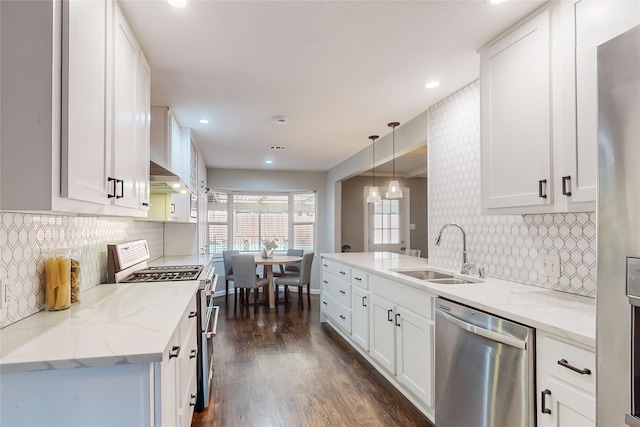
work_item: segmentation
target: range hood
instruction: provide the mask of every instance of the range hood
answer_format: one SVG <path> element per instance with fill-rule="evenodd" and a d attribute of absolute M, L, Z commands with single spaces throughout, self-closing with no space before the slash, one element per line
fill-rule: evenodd
<path fill-rule="evenodd" d="M 179 176 L 152 161 L 150 163 L 150 193 L 161 193 L 165 194 L 178 193 L 187 193 L 188 189 L 186 185 Z"/>

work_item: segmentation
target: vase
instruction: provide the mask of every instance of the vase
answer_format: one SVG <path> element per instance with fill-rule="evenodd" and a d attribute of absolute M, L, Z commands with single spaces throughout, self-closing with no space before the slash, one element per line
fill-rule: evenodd
<path fill-rule="evenodd" d="M 261 253 L 261 257 L 266 259 L 273 258 L 273 249 L 269 249 L 263 248 Z"/>

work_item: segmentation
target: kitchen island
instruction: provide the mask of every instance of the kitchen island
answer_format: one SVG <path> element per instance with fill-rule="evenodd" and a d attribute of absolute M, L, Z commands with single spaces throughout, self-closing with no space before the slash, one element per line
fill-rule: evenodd
<path fill-rule="evenodd" d="M 437 400 L 434 378 L 438 363 L 435 351 L 438 298 L 444 298 L 534 328 L 536 338 L 532 341 L 536 364 L 536 376 L 527 380 L 532 414 L 536 414 L 538 426 L 564 425 L 557 420 L 569 419 L 585 426 L 595 425 L 595 301 L 589 298 L 492 278 L 464 275 L 454 271 L 432 266 L 424 259 L 385 252 L 371 253 L 338 253 L 322 254 L 322 321 L 326 322 L 350 344 L 432 421 L 437 422 L 436 404 Z M 430 270 L 432 276 L 448 277 L 449 284 L 426 281 L 403 273 Z M 534 399 L 541 391 L 545 392 L 545 399 Z M 556 410 L 541 411 L 555 406 Z"/>
<path fill-rule="evenodd" d="M 184 418 L 191 419 L 191 414 L 181 411 L 181 391 L 190 389 L 190 382 L 195 382 L 195 367 L 190 378 L 178 379 L 180 363 L 189 363 L 191 352 L 196 348 L 195 297 L 199 283 L 195 281 L 125 284 L 110 284 L 98 285 L 82 293 L 80 303 L 64 311 L 41 312 L 0 330 L 0 425 L 64 425 L 143 426 L 177 425 Z"/>

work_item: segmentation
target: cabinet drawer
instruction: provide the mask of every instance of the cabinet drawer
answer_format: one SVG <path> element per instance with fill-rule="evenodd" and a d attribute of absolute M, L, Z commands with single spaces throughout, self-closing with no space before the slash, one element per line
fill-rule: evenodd
<path fill-rule="evenodd" d="M 359 269 L 353 268 L 351 268 L 351 283 L 365 289 L 368 289 L 368 280 L 369 274 L 364 271 Z"/>
<path fill-rule="evenodd" d="M 178 336 L 179 342 L 183 342 L 187 337 L 191 335 L 195 336 L 197 332 L 197 318 L 196 295 L 195 292 L 188 306 L 183 315 L 183 318 L 179 326 L 179 334 Z"/>
<path fill-rule="evenodd" d="M 401 283 L 393 281 L 375 275 L 371 277 L 370 291 L 396 304 L 414 312 L 428 319 L 433 319 L 433 315 L 434 297 L 424 292 L 406 286 Z"/>
<path fill-rule="evenodd" d="M 322 261 L 322 269 L 327 272 L 334 274 L 334 275 L 343 279 L 347 281 L 351 281 L 351 268 L 341 263 L 323 258 Z"/>
<path fill-rule="evenodd" d="M 341 304 L 348 308 L 351 308 L 351 284 L 348 282 L 332 274 L 324 273 L 322 286 L 322 290 L 328 294 Z"/>
<path fill-rule="evenodd" d="M 329 295 L 323 291 L 322 296 L 322 309 L 324 313 L 351 335 L 351 310 L 339 303 Z"/>
<path fill-rule="evenodd" d="M 195 328 L 195 326 L 193 331 L 183 339 L 183 343 L 181 349 L 179 358 L 178 371 L 179 387 L 178 394 L 181 399 L 188 395 L 189 395 L 189 388 L 196 374 L 196 364 L 198 360 L 197 343 Z"/>
<path fill-rule="evenodd" d="M 596 361 L 594 352 L 556 339 L 543 333 L 538 333 L 537 342 L 537 358 L 540 370 L 543 370 L 554 376 L 586 391 L 595 394 Z M 573 367 L 585 373 L 577 372 L 569 367 Z M 586 374 L 586 369 L 590 372 Z"/>
<path fill-rule="evenodd" d="M 197 393 L 197 383 L 195 374 L 195 370 L 193 376 L 192 376 L 184 396 L 180 396 L 182 397 L 181 407 L 178 411 L 178 426 L 183 427 L 188 427 L 191 425 L 196 401 Z"/>

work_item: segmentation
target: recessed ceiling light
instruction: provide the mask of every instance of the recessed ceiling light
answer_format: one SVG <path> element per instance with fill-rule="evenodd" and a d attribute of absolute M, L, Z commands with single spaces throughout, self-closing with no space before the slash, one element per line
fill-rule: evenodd
<path fill-rule="evenodd" d="M 276 116 L 275 115 L 274 120 L 277 124 L 283 125 L 286 124 L 288 120 L 287 117 L 283 116 Z"/>
<path fill-rule="evenodd" d="M 205 119 L 201 119 L 200 118 L 199 123 L 204 124 L 208 124 L 209 122 L 209 120 Z"/>
<path fill-rule="evenodd" d="M 271 164 L 274 162 L 271 160 L 266 160 L 265 163 L 267 164 Z"/>
<path fill-rule="evenodd" d="M 494 5 L 500 4 L 508 0 L 490 0 L 490 3 Z"/>
<path fill-rule="evenodd" d="M 187 3 L 187 0 L 167 0 L 168 3 L 172 6 L 178 8 L 182 8 L 186 7 Z"/>
<path fill-rule="evenodd" d="M 425 88 L 431 89 L 432 88 L 438 87 L 440 84 L 440 82 L 438 81 L 432 81 L 425 84 Z"/>
<path fill-rule="evenodd" d="M 277 145 L 271 145 L 267 147 L 271 150 L 286 150 L 287 148 L 287 146 Z"/>

